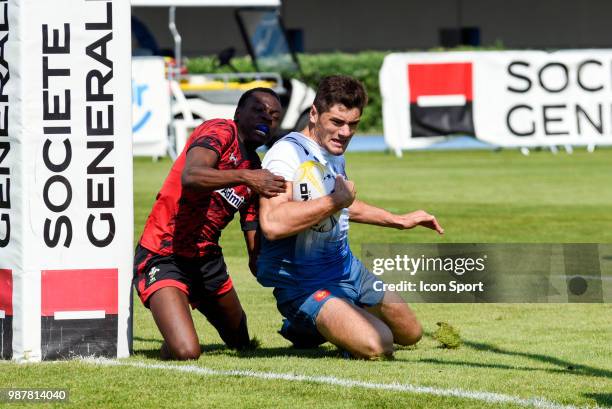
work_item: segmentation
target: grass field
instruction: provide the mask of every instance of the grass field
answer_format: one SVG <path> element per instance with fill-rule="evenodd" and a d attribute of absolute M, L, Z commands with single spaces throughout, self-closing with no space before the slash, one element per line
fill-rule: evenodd
<path fill-rule="evenodd" d="M 187 364 L 160 362 L 157 355 L 162 340 L 148 311 L 135 301 L 134 334 L 134 356 L 121 362 L 123 366 L 78 361 L 32 365 L 0 364 L 0 387 L 60 387 L 70 389 L 70 407 L 178 407 L 245 407 L 434 408 L 529 407 L 556 408 L 564 405 L 612 407 L 612 304 L 413 304 L 427 334 L 416 348 L 398 349 L 395 361 L 367 362 L 343 359 L 335 348 L 329 344 L 314 350 L 294 350 L 276 331 L 281 323 L 270 289 L 260 287 L 247 270 L 241 233 L 234 222 L 223 235 L 222 243 L 229 268 L 249 318 L 250 333 L 262 341 L 261 349 L 242 354 L 226 349 L 208 323 L 196 316 L 196 323 L 204 353 L 198 361 Z M 347 154 L 348 174 L 356 182 L 358 197 L 396 212 L 424 208 L 437 216 L 447 232 L 442 238 L 427 230 L 395 231 L 360 225 L 351 226 L 351 244 L 357 254 L 362 243 L 437 242 L 589 242 L 612 243 L 612 150 L 601 150 L 594 153 L 577 152 L 571 155 L 537 152 L 526 158 L 515 151 L 491 152 L 413 152 L 400 159 L 384 154 Z M 170 163 L 136 159 L 135 164 L 135 241 L 139 234 Z M 431 336 L 438 321 L 448 321 L 460 329 L 465 344 L 457 350 L 440 349 Z"/>

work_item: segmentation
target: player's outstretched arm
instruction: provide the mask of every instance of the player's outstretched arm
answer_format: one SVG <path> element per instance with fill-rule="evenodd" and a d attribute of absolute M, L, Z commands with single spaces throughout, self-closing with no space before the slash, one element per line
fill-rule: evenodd
<path fill-rule="evenodd" d="M 308 201 L 292 201 L 292 191 L 293 187 L 291 182 L 286 182 L 285 192 L 273 198 L 260 197 L 260 207 L 259 220 L 262 232 L 268 240 L 277 240 L 294 235 L 308 228 L 353 203 L 355 196 L 354 184 L 338 176 L 335 182 L 335 188 L 332 194 Z"/>
<path fill-rule="evenodd" d="M 202 147 L 194 147 L 188 151 L 182 175 L 182 188 L 195 189 L 205 192 L 209 192 L 227 187 L 232 187 L 238 185 L 245 184 L 259 194 L 268 197 L 272 197 L 284 192 L 284 186 L 285 182 L 283 177 L 274 175 L 270 171 L 263 169 L 246 169 L 220 170 L 214 168 L 218 160 L 218 156 L 213 150 Z"/>
<path fill-rule="evenodd" d="M 397 215 L 387 211 L 387 210 L 370 205 L 362 201 L 355 200 L 349 208 L 349 216 L 350 220 L 359 223 L 369 224 L 400 229 L 410 229 L 419 226 L 429 228 L 436 231 L 440 234 L 444 234 L 444 230 L 435 217 L 422 210 L 400 215 Z"/>

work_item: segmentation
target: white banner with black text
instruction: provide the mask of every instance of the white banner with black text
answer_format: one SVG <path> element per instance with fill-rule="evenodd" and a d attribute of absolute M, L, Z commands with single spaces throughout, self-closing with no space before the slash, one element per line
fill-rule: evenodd
<path fill-rule="evenodd" d="M 131 340 L 131 286 L 133 243 L 133 223 L 130 55 L 130 2 L 114 0 L 0 0 L 0 336 L 0 358 L 27 361 L 62 359 L 77 356 L 125 357 L 129 355 Z"/>
<path fill-rule="evenodd" d="M 394 151 L 425 147 L 455 135 L 469 135 L 488 143 L 503 147 L 526 147 L 568 145 L 612 145 L 612 50 L 593 49 L 589 50 L 564 50 L 555 52 L 531 51 L 441 52 L 391 54 L 386 57 L 380 72 L 380 85 L 383 102 L 383 116 L 385 140 Z"/>

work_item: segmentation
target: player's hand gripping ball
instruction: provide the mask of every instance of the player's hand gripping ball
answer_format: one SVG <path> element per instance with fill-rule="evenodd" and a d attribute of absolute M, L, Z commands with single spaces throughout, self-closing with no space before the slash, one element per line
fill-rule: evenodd
<path fill-rule="evenodd" d="M 297 169 L 294 175 L 293 184 L 293 201 L 306 201 L 316 199 L 327 195 L 333 192 L 335 184 L 335 176 L 326 166 L 316 161 L 307 161 L 302 163 Z M 317 232 L 323 233 L 331 231 L 337 225 L 340 214 L 339 212 L 322 220 L 318 223 L 312 226 L 311 229 Z"/>

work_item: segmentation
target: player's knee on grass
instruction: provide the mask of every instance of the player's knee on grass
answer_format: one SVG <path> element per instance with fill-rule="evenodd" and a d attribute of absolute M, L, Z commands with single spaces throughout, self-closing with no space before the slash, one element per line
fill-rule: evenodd
<path fill-rule="evenodd" d="M 149 302 L 150 309 L 154 319 L 164 339 L 164 343 L 160 352 L 162 359 L 183 360 L 189 360 L 198 359 L 201 353 L 199 342 L 192 320 L 188 302 L 187 295 L 175 287 L 163 287 L 151 295 Z"/>
<path fill-rule="evenodd" d="M 420 341 L 423 336 L 423 328 L 420 323 L 418 321 L 413 324 L 409 325 L 403 337 L 396 342 L 401 345 L 413 345 Z"/>
<path fill-rule="evenodd" d="M 335 345 L 346 350 L 357 358 L 368 359 L 379 359 L 393 354 L 393 334 L 390 328 L 381 320 L 375 316 L 341 299 L 333 298 L 324 304 L 316 319 L 317 328 L 323 337 Z"/>
<path fill-rule="evenodd" d="M 422 337 L 423 332 L 420 323 L 416 322 L 415 324 L 407 325 L 403 332 L 394 337 L 395 344 L 396 343 L 404 346 L 413 345 L 419 342 Z"/>
<path fill-rule="evenodd" d="M 390 330 L 386 331 L 377 331 L 379 333 L 371 334 L 363 338 L 352 352 L 356 357 L 371 360 L 391 357 L 394 351 L 393 342 L 393 336 Z"/>
<path fill-rule="evenodd" d="M 377 315 L 385 321 L 393 333 L 394 342 L 404 346 L 416 344 L 422 337 L 422 327 L 413 311 L 409 307 L 396 293 L 386 293 L 385 296 L 384 304 L 380 306 Z"/>
<path fill-rule="evenodd" d="M 170 346 L 165 341 L 161 349 L 161 355 L 162 359 L 183 361 L 184 360 L 196 360 L 200 358 L 201 352 L 200 345 L 191 343 L 183 342 L 176 345 Z"/>
<path fill-rule="evenodd" d="M 419 342 L 422 337 L 423 332 L 422 327 L 418 320 L 417 321 L 416 318 L 406 319 L 399 322 L 395 322 L 393 326 L 393 334 L 394 342 L 400 345 L 406 346 L 415 344 Z"/>

